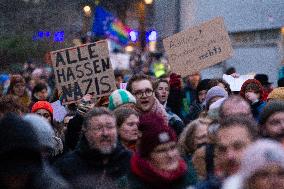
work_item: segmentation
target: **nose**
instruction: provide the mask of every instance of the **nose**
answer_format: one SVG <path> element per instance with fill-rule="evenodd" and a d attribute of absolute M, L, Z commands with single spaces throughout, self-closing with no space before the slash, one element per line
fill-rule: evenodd
<path fill-rule="evenodd" d="M 235 154 L 234 150 L 233 150 L 229 148 L 227 151 L 227 155 L 226 153 L 227 159 L 233 160 L 231 159 L 235 159 Z"/>

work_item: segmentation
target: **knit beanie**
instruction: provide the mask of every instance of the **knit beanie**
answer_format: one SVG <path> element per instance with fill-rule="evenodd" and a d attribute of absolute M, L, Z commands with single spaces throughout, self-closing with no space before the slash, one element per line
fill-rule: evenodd
<path fill-rule="evenodd" d="M 241 162 L 240 174 L 244 180 L 245 181 L 255 174 L 258 170 L 272 164 L 275 165 L 275 164 L 283 168 L 284 170 L 284 152 L 283 148 L 280 143 L 278 143 L 274 141 L 266 139 L 261 139 L 249 146 L 245 152 Z"/>
<path fill-rule="evenodd" d="M 45 119 L 38 115 L 34 114 L 27 114 L 22 118 L 30 124 L 36 133 L 37 138 L 38 137 L 41 148 L 44 149 L 53 150 L 55 147 L 55 142 L 53 137 L 55 136 L 54 130 L 52 128 L 49 122 Z"/>
<path fill-rule="evenodd" d="M 263 87 L 259 81 L 255 79 L 249 79 L 245 81 L 242 86 L 240 92 L 240 97 L 241 95 L 244 99 L 245 98 L 245 94 L 248 88 L 253 89 L 254 91 L 259 93 L 260 95 L 260 100 L 263 100 L 263 93 L 264 95 Z"/>
<path fill-rule="evenodd" d="M 31 112 L 34 113 L 38 110 L 40 109 L 44 109 L 50 112 L 52 116 L 53 114 L 53 109 L 50 103 L 46 101 L 39 101 L 35 103 L 32 107 L 32 108 Z"/>
<path fill-rule="evenodd" d="M 152 120 L 144 121 L 144 122 L 140 124 L 140 131 L 142 127 L 142 136 L 140 140 L 140 143 L 138 147 L 138 151 L 141 157 L 147 158 L 154 149 L 156 147 L 161 144 L 167 143 L 172 141 L 176 142 L 176 136 L 174 131 L 167 125 L 163 124 L 162 118 L 156 117 L 158 118 L 153 118 Z"/>
<path fill-rule="evenodd" d="M 284 101 L 276 100 L 268 102 L 266 106 L 263 109 L 260 115 L 259 119 L 259 123 L 260 125 L 264 125 L 269 117 L 273 114 L 277 112 L 284 112 Z"/>
<path fill-rule="evenodd" d="M 275 99 L 284 100 L 284 87 L 280 87 L 273 89 L 269 94 L 267 98 L 268 99 Z"/>
<path fill-rule="evenodd" d="M 129 92 L 125 90 L 121 89 L 116 89 L 118 90 L 113 91 L 109 97 L 109 103 L 108 108 L 111 110 L 113 110 L 117 108 L 118 106 L 129 103 L 133 103 L 136 104 L 136 98 Z"/>
<path fill-rule="evenodd" d="M 223 88 L 219 86 L 215 86 L 210 89 L 208 91 L 206 95 L 205 102 L 206 106 L 207 106 L 210 100 L 215 97 L 220 97 L 225 98 L 223 97 L 227 98 L 228 96 L 228 95 L 227 91 Z"/>

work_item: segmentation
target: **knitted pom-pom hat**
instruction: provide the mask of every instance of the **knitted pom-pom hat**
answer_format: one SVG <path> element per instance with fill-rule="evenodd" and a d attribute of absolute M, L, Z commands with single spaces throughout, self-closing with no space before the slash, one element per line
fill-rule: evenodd
<path fill-rule="evenodd" d="M 113 91 L 109 97 L 109 103 L 108 107 L 110 110 L 114 110 L 115 109 L 119 106 L 124 104 L 131 103 L 136 104 L 136 99 L 131 93 L 126 90 L 120 89 L 116 89 L 118 90 Z"/>

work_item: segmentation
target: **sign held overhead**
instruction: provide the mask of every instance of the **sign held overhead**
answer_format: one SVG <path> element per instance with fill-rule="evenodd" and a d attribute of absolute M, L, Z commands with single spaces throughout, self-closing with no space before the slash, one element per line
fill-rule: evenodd
<path fill-rule="evenodd" d="M 203 69 L 221 62 L 232 57 L 233 53 L 233 48 L 232 48 L 228 33 L 225 27 L 224 20 L 221 16 L 197 26 L 193 27 L 169 37 L 163 40 L 163 44 L 169 59 L 170 64 L 173 72 L 185 76 L 195 73 Z"/>
<path fill-rule="evenodd" d="M 103 40 L 95 43 L 85 44 L 83 45 L 51 52 L 51 58 L 55 76 L 56 86 L 59 92 L 63 94 L 63 101 L 65 104 L 77 101 L 85 95 L 88 94 L 93 93 L 95 97 L 100 97 L 108 95 L 114 90 L 116 89 L 115 83 L 114 74 L 110 61 L 107 41 Z"/>

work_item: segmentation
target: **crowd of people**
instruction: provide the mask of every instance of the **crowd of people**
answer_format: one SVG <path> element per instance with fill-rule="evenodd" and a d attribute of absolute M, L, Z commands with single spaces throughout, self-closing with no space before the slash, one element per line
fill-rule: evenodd
<path fill-rule="evenodd" d="M 178 74 L 165 71 L 161 74 L 150 73 L 142 69 L 142 73 L 136 71 L 128 78 L 121 73 L 115 72 L 118 87 L 120 82 L 127 82 L 126 89 L 117 89 L 106 98 L 97 99 L 91 93 L 74 103 L 62 106 L 66 112 L 62 120 L 56 120 L 54 102 L 62 102 L 61 96 L 55 88 L 51 73 L 36 68 L 28 63 L 21 74 L 0 74 L 0 81 L 0 187 L 9 189 L 32 188 L 74 188 L 89 189 L 93 188 L 152 189 L 259 189 L 284 188 L 284 87 L 283 79 L 279 79 L 277 87 L 272 87 L 266 74 L 259 74 L 243 83 L 240 91 L 231 91 L 230 85 L 221 78 L 202 79 L 199 72 L 183 78 Z M 234 71 L 227 74 L 238 77 Z"/>

